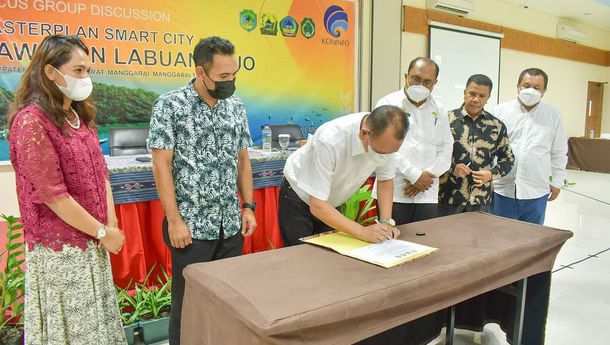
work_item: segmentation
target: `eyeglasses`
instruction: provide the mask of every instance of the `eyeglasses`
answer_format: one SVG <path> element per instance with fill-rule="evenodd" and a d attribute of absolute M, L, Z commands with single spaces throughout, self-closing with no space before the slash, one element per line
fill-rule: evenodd
<path fill-rule="evenodd" d="M 408 78 L 410 86 L 411 85 L 423 85 L 424 87 L 431 88 L 434 84 L 435 80 L 426 79 L 422 80 L 419 76 L 409 76 Z"/>

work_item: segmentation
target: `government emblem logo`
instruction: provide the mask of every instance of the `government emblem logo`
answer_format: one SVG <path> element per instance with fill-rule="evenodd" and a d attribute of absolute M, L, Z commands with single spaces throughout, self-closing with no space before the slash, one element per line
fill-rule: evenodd
<path fill-rule="evenodd" d="M 261 24 L 260 31 L 261 29 L 261 34 L 266 35 L 277 35 L 278 27 L 278 21 L 274 14 L 266 13 L 261 15 Z"/>
<path fill-rule="evenodd" d="M 310 18 L 304 18 L 301 23 L 301 32 L 304 37 L 308 39 L 312 38 L 315 34 L 315 25 L 314 21 Z"/>
<path fill-rule="evenodd" d="M 283 36 L 288 37 L 296 37 L 296 36 L 298 32 L 298 23 L 293 17 L 287 16 L 281 20 L 280 25 L 280 29 Z"/>
<path fill-rule="evenodd" d="M 248 9 L 245 9 L 240 12 L 240 25 L 245 31 L 250 32 L 254 30 L 257 26 L 257 17 L 256 13 L 252 10 Z"/>

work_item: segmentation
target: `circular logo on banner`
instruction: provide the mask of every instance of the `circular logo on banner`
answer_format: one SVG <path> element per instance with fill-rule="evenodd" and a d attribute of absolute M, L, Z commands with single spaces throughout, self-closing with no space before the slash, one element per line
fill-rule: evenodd
<path fill-rule="evenodd" d="M 250 32 L 254 30 L 257 26 L 257 17 L 256 13 L 252 10 L 248 9 L 245 9 L 240 12 L 240 25 L 245 31 Z"/>
<path fill-rule="evenodd" d="M 298 32 L 298 24 L 296 20 L 292 17 L 288 16 L 282 19 L 280 23 L 280 29 L 283 36 L 288 37 L 296 37 L 296 36 Z"/>
<path fill-rule="evenodd" d="M 261 34 L 266 35 L 277 35 L 278 26 L 277 19 L 274 14 L 266 13 L 261 15 L 261 24 L 260 31 L 261 29 Z"/>
<path fill-rule="evenodd" d="M 315 24 L 312 18 L 304 18 L 301 23 L 301 32 L 304 37 L 308 39 L 312 38 L 315 34 Z"/>
<path fill-rule="evenodd" d="M 348 30 L 348 15 L 340 6 L 334 5 L 328 8 L 325 13 L 324 18 L 324 23 L 326 31 L 332 36 L 336 38 L 340 36 L 339 28 L 342 28 L 344 32 Z"/>

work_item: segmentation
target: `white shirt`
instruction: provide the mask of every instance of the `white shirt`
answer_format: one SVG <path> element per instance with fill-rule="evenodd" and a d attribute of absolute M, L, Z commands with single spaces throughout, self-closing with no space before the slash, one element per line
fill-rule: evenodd
<path fill-rule="evenodd" d="M 284 175 L 292 188 L 301 199 L 308 204 L 310 196 L 326 201 L 334 207 L 339 206 L 349 199 L 374 171 L 378 179 L 383 180 L 393 179 L 395 168 L 393 154 L 384 155 L 375 153 L 371 150 L 366 151 L 362 142 L 359 137 L 361 121 L 367 113 L 358 113 L 343 116 L 323 124 L 308 141 L 305 145 L 288 157 L 284 170 Z"/>
<path fill-rule="evenodd" d="M 494 192 L 507 197 L 519 199 L 533 199 L 542 197 L 550 193 L 549 184 L 559 188 L 563 185 L 566 176 L 567 152 L 567 140 L 559 111 L 546 103 L 539 103 L 535 108 L 528 112 L 516 99 L 499 105 L 494 109 L 493 114 L 506 125 L 511 148 L 515 157 L 514 165 L 509 174 L 494 182 Z M 552 175 L 552 183 L 548 180 Z"/>
<path fill-rule="evenodd" d="M 409 114 L 409 129 L 401 147 L 395 155 L 396 165 L 396 175 L 394 179 L 394 194 L 393 201 L 401 203 L 438 203 L 439 177 L 450 168 L 454 139 L 449 126 L 448 115 L 442 104 L 430 96 L 422 106 L 417 107 L 408 100 L 403 90 L 401 90 L 390 94 L 380 99 L 376 106 L 393 105 L 401 108 Z M 418 180 L 424 170 L 437 176 L 429 189 L 412 197 L 408 197 L 403 193 L 406 185 L 406 180 L 413 184 Z"/>

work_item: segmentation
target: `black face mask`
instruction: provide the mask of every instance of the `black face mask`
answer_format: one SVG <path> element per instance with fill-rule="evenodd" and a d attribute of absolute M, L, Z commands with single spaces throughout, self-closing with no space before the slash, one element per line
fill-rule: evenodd
<path fill-rule="evenodd" d="M 210 90 L 205 83 L 203 83 L 207 90 L 210 96 L 219 100 L 223 100 L 228 98 L 232 96 L 236 89 L 235 83 L 236 79 L 224 81 L 215 81 L 209 77 L 204 68 L 203 70 L 207 77 L 215 83 L 215 90 Z"/>

